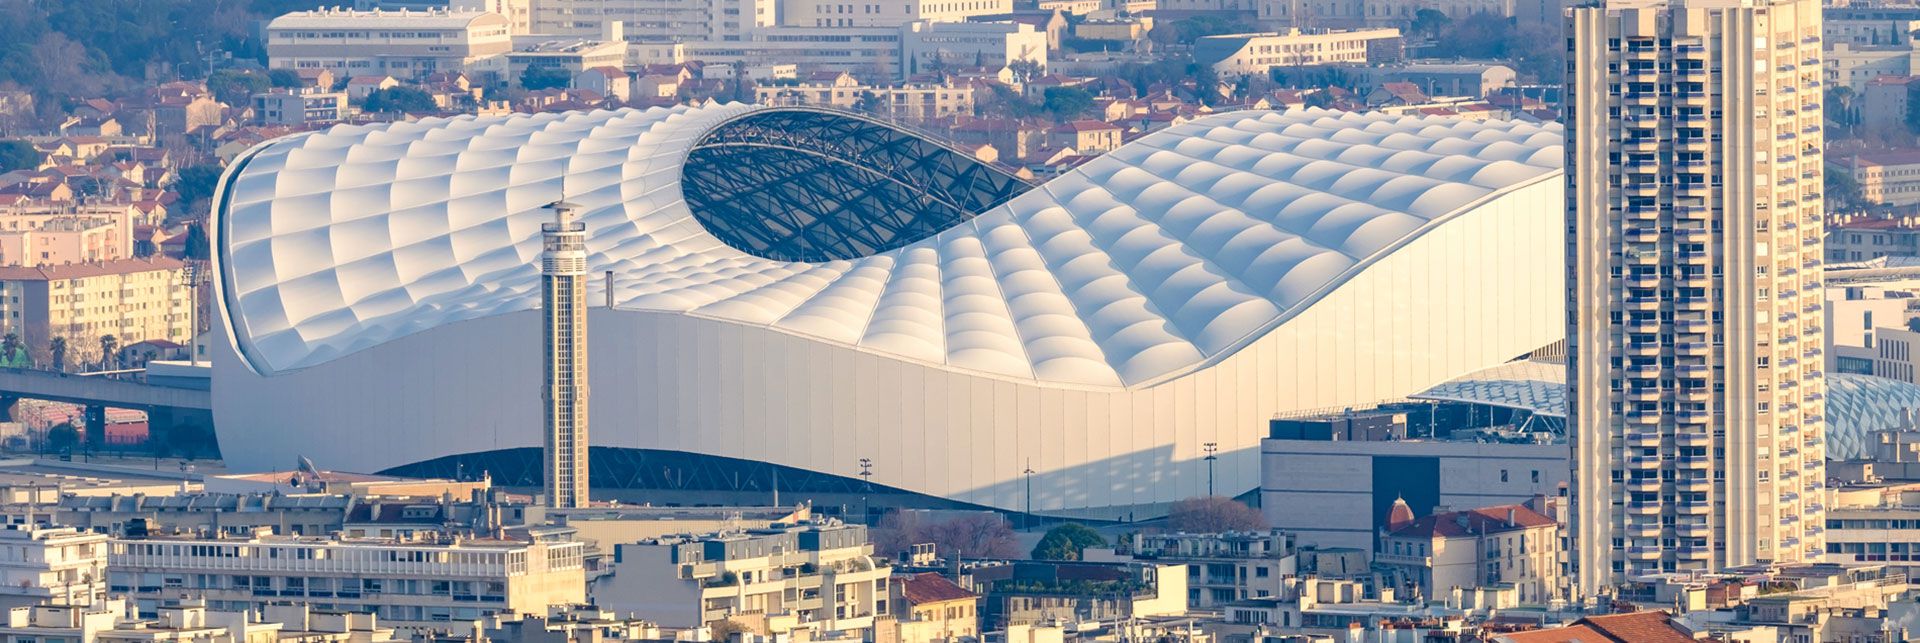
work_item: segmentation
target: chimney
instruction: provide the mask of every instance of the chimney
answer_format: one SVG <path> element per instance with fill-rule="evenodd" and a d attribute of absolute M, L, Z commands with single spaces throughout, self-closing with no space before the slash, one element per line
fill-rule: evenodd
<path fill-rule="evenodd" d="M 1506 526 L 1510 528 L 1516 526 L 1516 509 L 1510 507 L 1507 511 L 1506 522 Z"/>

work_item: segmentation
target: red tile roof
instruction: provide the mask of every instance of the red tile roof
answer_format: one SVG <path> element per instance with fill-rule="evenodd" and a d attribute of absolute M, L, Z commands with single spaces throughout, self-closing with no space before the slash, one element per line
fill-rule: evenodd
<path fill-rule="evenodd" d="M 1568 627 L 1547 629 L 1501 635 L 1493 639 L 1501 643 L 1695 643 L 1699 640 L 1673 624 L 1668 614 L 1661 611 L 1643 611 L 1632 613 L 1589 617 L 1581 619 Z"/>
<path fill-rule="evenodd" d="M 1899 149 L 1897 150 L 1861 152 L 1853 158 L 1861 165 L 1884 166 L 1920 164 L 1920 149 Z M 1848 163 L 1848 159 L 1835 159 L 1835 162 L 1844 164 Z"/>
<path fill-rule="evenodd" d="M 901 579 L 892 579 L 899 586 L 903 597 L 912 605 L 921 605 L 940 602 L 978 598 L 978 594 L 965 589 L 937 573 L 928 572 Z"/>
<path fill-rule="evenodd" d="M 1522 505 L 1512 504 L 1486 507 L 1464 511 L 1434 514 L 1417 519 L 1411 524 L 1389 534 L 1398 537 L 1458 537 L 1476 534 L 1501 533 L 1511 530 L 1549 526 L 1556 524 L 1552 519 Z"/>
<path fill-rule="evenodd" d="M 1079 132 L 1088 132 L 1120 130 L 1118 126 L 1103 121 L 1086 119 L 1072 121 L 1059 126 L 1058 129 L 1062 131 Z"/>
<path fill-rule="evenodd" d="M 127 259 L 103 262 L 34 267 L 20 266 L 0 267 L 0 280 L 23 281 L 46 281 L 131 273 L 180 268 L 185 265 L 181 260 L 165 257 L 155 257 L 144 259 Z"/>

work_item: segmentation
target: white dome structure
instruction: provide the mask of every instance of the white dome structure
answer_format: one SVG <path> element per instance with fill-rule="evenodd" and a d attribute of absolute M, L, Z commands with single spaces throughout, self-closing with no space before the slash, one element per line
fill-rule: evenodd
<path fill-rule="evenodd" d="M 238 466 L 271 466 L 303 453 L 332 468 L 379 470 L 462 454 L 522 450 L 539 444 L 539 207 L 562 198 L 581 207 L 594 279 L 590 335 L 595 447 L 727 457 L 846 477 L 860 458 L 873 459 L 873 483 L 975 504 L 1021 510 L 1030 468 L 1034 511 L 1063 512 L 1153 505 L 1205 492 L 1202 444 L 1220 445 L 1219 489 L 1236 493 L 1256 486 L 1258 440 L 1275 414 L 1393 400 L 1556 341 L 1564 333 L 1559 126 L 1301 110 L 1218 114 L 1145 136 L 1037 187 L 904 131 L 841 113 L 738 105 L 448 119 L 335 129 L 268 142 L 240 157 L 220 185 L 215 236 L 219 309 L 235 355 L 216 364 L 215 415 L 225 456 Z"/>

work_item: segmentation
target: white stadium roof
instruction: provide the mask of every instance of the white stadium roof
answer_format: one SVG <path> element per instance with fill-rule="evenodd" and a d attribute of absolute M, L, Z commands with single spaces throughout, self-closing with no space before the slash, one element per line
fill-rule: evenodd
<path fill-rule="evenodd" d="M 1231 352 L 1302 309 L 1375 259 L 1447 218 L 1512 188 L 1556 175 L 1561 155 L 1558 125 L 1299 110 L 1219 114 L 1156 132 L 929 238 L 850 261 L 794 262 L 757 257 L 718 240 L 691 212 L 679 188 L 683 161 L 696 139 L 723 122 L 764 108 L 736 105 L 446 119 L 332 129 L 267 144 L 242 159 L 225 186 L 221 267 L 225 310 L 250 367 L 264 374 L 308 367 L 436 326 L 538 306 L 541 206 L 561 198 L 582 205 L 592 270 L 614 272 L 616 308 L 676 313 L 763 327 L 906 360 L 986 375 L 1078 387 L 1135 387 L 1192 371 Z"/>

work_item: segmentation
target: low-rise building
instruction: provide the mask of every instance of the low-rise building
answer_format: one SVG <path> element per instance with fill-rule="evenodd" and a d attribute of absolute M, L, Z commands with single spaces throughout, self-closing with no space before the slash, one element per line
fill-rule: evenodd
<path fill-rule="evenodd" d="M 1920 204 L 1920 150 L 1909 149 L 1890 151 L 1861 152 L 1848 159 L 1837 159 L 1859 186 L 1861 198 L 1876 203 L 1899 206 Z"/>
<path fill-rule="evenodd" d="M 349 114 L 347 93 L 314 91 L 300 93 L 277 91 L 253 95 L 252 99 L 255 123 L 262 125 L 298 125 L 332 123 L 346 118 Z"/>
<path fill-rule="evenodd" d="M 288 13 L 271 20 L 265 28 L 269 69 L 326 70 L 337 76 L 389 75 L 401 79 L 415 79 L 439 72 L 494 75 L 500 71 L 501 57 L 513 48 L 508 19 L 498 14 L 480 11 L 359 11 L 344 9 L 323 9 Z"/>
<path fill-rule="evenodd" d="M 889 641 L 887 634 L 892 633 L 891 643 L 936 643 L 980 638 L 979 595 L 936 573 L 919 573 L 890 580 L 889 613 L 876 623 L 875 641 Z"/>
<path fill-rule="evenodd" d="M 1265 532 L 1187 533 L 1138 533 L 1129 541 L 1112 548 L 1088 548 L 1083 555 L 1088 562 L 1151 561 L 1161 563 L 1178 563 L 1186 566 L 1189 608 L 1204 610 L 1222 610 L 1228 605 L 1239 601 L 1287 596 L 1300 572 L 1300 562 L 1294 537 L 1278 530 Z"/>
<path fill-rule="evenodd" d="M 975 67 L 1000 68 L 1022 61 L 1040 68 L 1047 67 L 1049 47 L 1046 33 L 1029 24 L 1018 22 L 939 22 L 921 21 L 902 26 L 899 31 L 901 76 L 910 76 L 940 68 Z"/>
<path fill-rule="evenodd" d="M 1054 147 L 1071 149 L 1083 156 L 1093 156 L 1117 149 L 1122 144 L 1124 132 L 1120 127 L 1103 121 L 1083 119 L 1073 121 L 1057 126 L 1052 130 L 1049 142 Z"/>
<path fill-rule="evenodd" d="M 1375 64 L 1400 61 L 1404 56 L 1402 37 L 1398 28 L 1347 30 L 1306 31 L 1297 29 L 1280 32 L 1229 34 L 1201 37 L 1194 45 L 1195 59 L 1210 66 L 1221 76 L 1266 76 L 1272 67 L 1307 67 L 1343 63 Z"/>
<path fill-rule="evenodd" d="M 977 565 L 965 571 L 973 586 L 984 594 L 983 617 L 989 630 L 1054 621 L 1080 622 L 1109 621 L 1182 614 L 1187 611 L 1187 572 L 1184 565 L 1152 562 L 1122 563 L 1015 561 Z"/>
<path fill-rule="evenodd" d="M 41 604 L 86 606 L 105 603 L 107 596 L 107 536 L 66 527 L 12 520 L 0 528 L 0 550 L 6 553 L 0 557 L 0 609 L 10 609 Z"/>
<path fill-rule="evenodd" d="M 1909 75 L 1905 76 L 1878 76 L 1867 81 L 1861 94 L 1859 112 L 1864 123 L 1873 126 L 1904 129 L 1908 111 L 1909 85 L 1920 78 Z"/>
<path fill-rule="evenodd" d="M 1382 587 L 1392 587 L 1399 596 L 1448 598 L 1455 589 L 1512 587 L 1521 603 L 1539 605 L 1565 598 L 1569 583 L 1563 573 L 1560 531 L 1554 519 L 1526 505 L 1501 505 L 1462 511 L 1435 513 L 1418 519 L 1404 502 L 1395 503 L 1374 555 L 1374 566 L 1380 571 Z"/>
<path fill-rule="evenodd" d="M 697 628 L 719 621 L 751 616 L 758 634 L 779 635 L 804 630 L 817 639 L 867 635 L 878 617 L 887 613 L 889 567 L 875 560 L 865 527 L 828 521 L 698 535 L 657 537 L 613 545 L 614 559 L 610 575 L 594 581 L 595 604 L 670 628 Z"/>
<path fill-rule="evenodd" d="M 1869 261 L 1886 257 L 1920 257 L 1920 219 L 1908 216 L 1889 218 L 1875 218 L 1853 217 L 1836 224 L 1827 231 L 1825 247 L 1826 258 L 1829 263 Z"/>
<path fill-rule="evenodd" d="M 152 339 L 167 339 L 178 342 L 190 341 L 191 292 L 182 261 L 161 257 L 30 267 L 0 267 L 0 332 L 17 334 L 28 349 L 36 351 L 57 337 L 67 341 L 70 359 L 81 357 L 99 344 L 100 337 L 111 335 L 122 344 Z"/>
<path fill-rule="evenodd" d="M 557 39 L 536 41 L 517 46 L 507 54 L 509 81 L 518 86 L 529 69 L 548 69 L 564 75 L 569 81 L 592 69 L 607 67 L 618 69 L 624 64 L 627 54 L 627 45 L 623 40 Z"/>
<path fill-rule="evenodd" d="M 755 88 L 755 101 L 762 104 L 777 105 L 811 105 L 863 111 L 885 118 L 920 120 L 971 114 L 974 106 L 974 90 L 972 86 L 945 82 L 913 82 L 882 84 L 864 84 L 847 72 L 818 72 L 803 80 L 783 81 L 765 81 Z"/>
<path fill-rule="evenodd" d="M 1915 57 L 1920 54 L 1909 45 L 1891 46 L 1863 46 L 1844 43 L 1829 43 L 1823 57 L 1827 87 L 1846 87 L 1857 93 L 1863 92 L 1870 81 L 1882 76 L 1909 76 L 1915 72 Z"/>
<path fill-rule="evenodd" d="M 152 609 L 183 595 L 204 599 L 214 609 L 262 611 L 278 600 L 306 603 L 317 609 L 371 613 L 400 629 L 412 632 L 454 629 L 492 615 L 545 614 L 549 605 L 585 602 L 584 544 L 570 539 L 570 529 L 532 528 L 509 531 L 510 539 L 446 538 L 413 542 L 396 539 L 273 536 L 261 535 L 248 538 L 186 537 L 117 538 L 111 541 L 109 557 L 109 591 L 133 598 L 144 609 Z"/>

